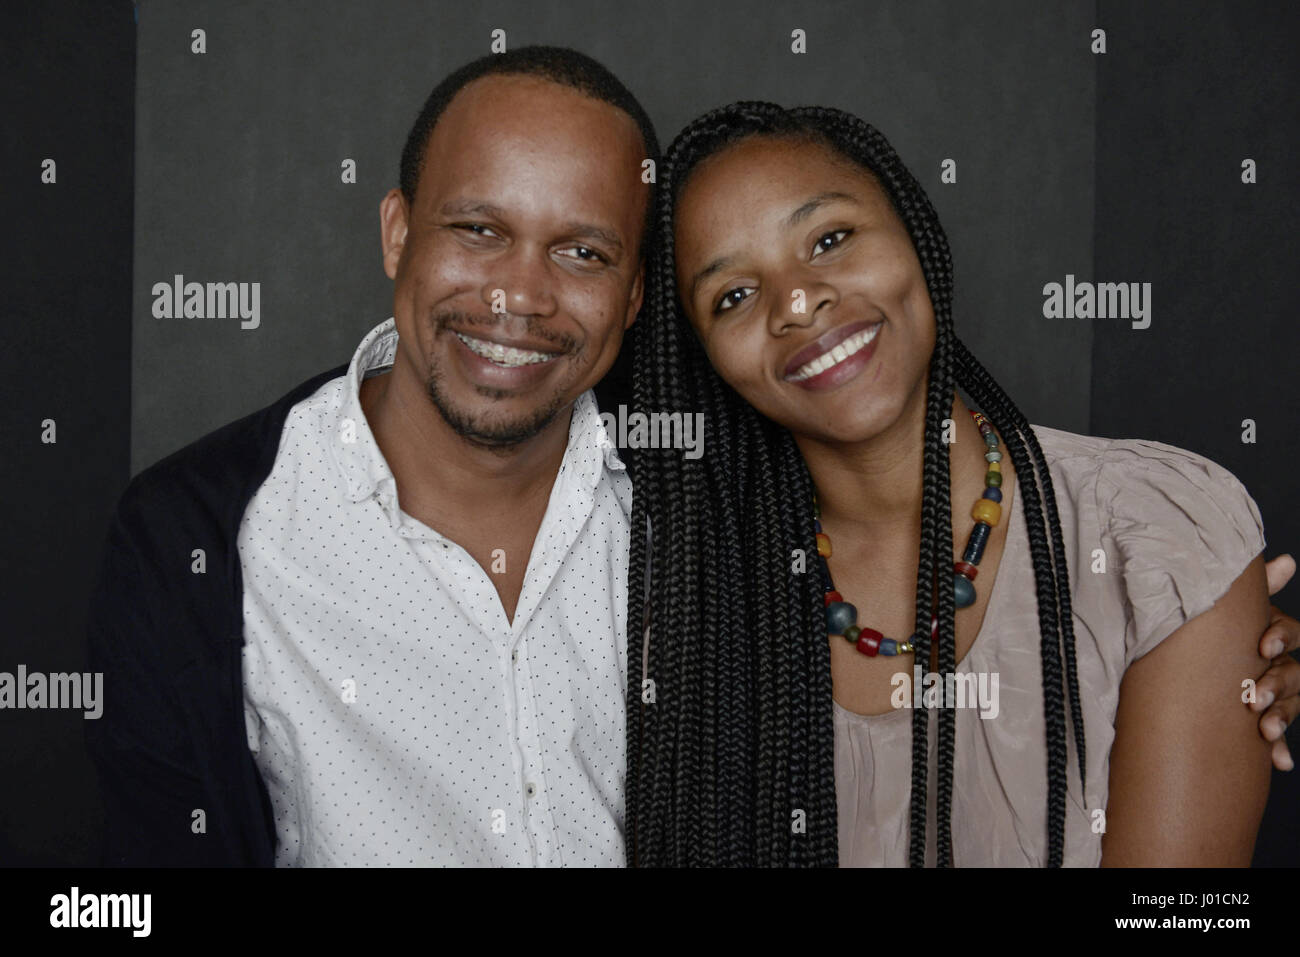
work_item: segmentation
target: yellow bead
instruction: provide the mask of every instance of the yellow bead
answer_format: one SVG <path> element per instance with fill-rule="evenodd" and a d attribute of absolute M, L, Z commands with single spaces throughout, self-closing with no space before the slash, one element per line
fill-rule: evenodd
<path fill-rule="evenodd" d="M 972 506 L 971 515 L 976 522 L 984 522 L 992 526 L 996 526 L 1000 519 L 1001 508 L 1000 504 L 989 499 L 981 498 Z"/>
<path fill-rule="evenodd" d="M 820 556 L 826 558 L 831 557 L 832 552 L 830 538 L 823 533 L 817 533 L 816 536 L 818 552 Z"/>
<path fill-rule="evenodd" d="M 986 471 L 991 471 L 1000 472 L 1000 462 L 991 462 L 986 464 Z"/>

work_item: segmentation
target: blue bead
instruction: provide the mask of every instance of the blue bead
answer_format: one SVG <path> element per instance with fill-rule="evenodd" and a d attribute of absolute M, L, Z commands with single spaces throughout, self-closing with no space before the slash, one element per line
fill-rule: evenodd
<path fill-rule="evenodd" d="M 954 594 L 956 607 L 961 608 L 967 607 L 974 603 L 976 595 L 973 583 L 961 574 L 954 573 Z"/>
<path fill-rule="evenodd" d="M 883 655 L 890 656 L 898 654 L 898 642 L 893 639 L 883 638 L 880 643 L 878 654 Z"/>
<path fill-rule="evenodd" d="M 828 634 L 837 635 L 843 634 L 845 630 L 854 625 L 857 619 L 857 610 L 854 605 L 844 602 L 832 602 L 826 609 L 827 630 Z"/>
<path fill-rule="evenodd" d="M 987 447 L 991 450 L 997 450 L 999 443 L 996 434 L 992 433 L 984 436 Z"/>
<path fill-rule="evenodd" d="M 815 520 L 814 524 L 815 526 L 815 531 L 819 533 L 823 531 L 822 526 L 819 520 Z"/>
<path fill-rule="evenodd" d="M 1002 494 L 999 488 L 989 486 L 984 490 L 983 497 L 995 502 L 1002 502 Z"/>
<path fill-rule="evenodd" d="M 978 565 L 981 559 L 991 531 L 991 526 L 983 522 L 977 522 L 972 531 L 967 546 L 963 555 L 963 561 Z"/>

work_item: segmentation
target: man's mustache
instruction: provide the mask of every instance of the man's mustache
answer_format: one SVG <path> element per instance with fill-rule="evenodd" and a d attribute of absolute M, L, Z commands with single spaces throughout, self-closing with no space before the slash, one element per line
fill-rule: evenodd
<path fill-rule="evenodd" d="M 433 313 L 432 318 L 436 332 L 447 330 L 473 334 L 475 329 L 483 331 L 502 330 L 509 339 L 527 339 L 546 343 L 558 351 L 567 353 L 576 351 L 579 344 L 572 336 L 556 333 L 548 327 L 545 321 L 536 317 L 521 317 L 508 314 L 497 314 L 489 313 L 482 317 L 460 310 L 446 310 Z"/>

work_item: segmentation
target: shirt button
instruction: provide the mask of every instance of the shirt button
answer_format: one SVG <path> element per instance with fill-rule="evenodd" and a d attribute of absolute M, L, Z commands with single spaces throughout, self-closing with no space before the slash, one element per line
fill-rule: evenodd
<path fill-rule="evenodd" d="M 526 785 L 526 793 L 529 798 L 533 797 L 536 792 L 536 788 L 534 784 L 529 781 Z"/>
<path fill-rule="evenodd" d="M 512 651 L 511 658 L 512 662 L 517 662 L 518 654 L 517 650 Z"/>

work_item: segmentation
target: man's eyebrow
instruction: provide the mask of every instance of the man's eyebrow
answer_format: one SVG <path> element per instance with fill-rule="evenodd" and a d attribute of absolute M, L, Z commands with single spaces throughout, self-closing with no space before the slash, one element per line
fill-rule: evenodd
<path fill-rule="evenodd" d="M 564 232 L 577 238 L 583 238 L 601 241 L 613 248 L 616 254 L 621 255 L 624 250 L 624 245 L 616 232 L 607 228 L 588 223 L 572 222 L 563 227 Z"/>
<path fill-rule="evenodd" d="M 442 206 L 440 212 L 445 215 L 461 215 L 484 214 L 499 218 L 503 216 L 502 209 L 484 200 L 474 199 L 467 199 L 459 201 L 451 201 Z"/>
<path fill-rule="evenodd" d="M 839 191 L 827 191 L 813 197 L 793 211 L 782 224 L 782 228 L 790 228 L 797 225 L 822 206 L 832 201 L 847 201 L 857 203 L 858 199 L 850 194 Z"/>

